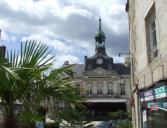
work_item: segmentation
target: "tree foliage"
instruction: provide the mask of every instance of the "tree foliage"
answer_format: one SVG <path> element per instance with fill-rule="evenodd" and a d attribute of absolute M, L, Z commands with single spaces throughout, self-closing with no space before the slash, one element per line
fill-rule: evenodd
<path fill-rule="evenodd" d="M 83 109 L 82 107 L 82 111 L 75 109 L 71 106 L 68 107 L 63 110 L 55 111 L 56 117 L 56 121 L 61 122 L 63 124 L 62 120 L 66 121 L 66 123 L 64 123 L 64 127 L 66 128 L 67 127 L 72 128 L 79 127 L 84 128 L 87 126 L 84 125 L 91 126 L 88 124 L 92 121 L 85 121 L 85 116 L 87 113 L 86 109 Z"/>
<path fill-rule="evenodd" d="M 72 79 L 72 71 L 69 69 L 74 65 L 67 66 L 51 72 L 46 75 L 46 72 L 53 66 L 54 62 L 53 60 L 54 56 L 51 56 L 47 46 L 41 43 L 37 43 L 34 41 L 27 41 L 21 44 L 20 52 L 16 53 L 15 51 L 8 52 L 7 59 L 3 58 L 0 58 L 0 96 L 2 100 L 3 111 L 4 119 L 4 128 L 11 128 L 11 125 L 13 128 L 17 127 L 16 123 L 19 116 L 22 120 L 27 119 L 32 116 L 34 120 L 39 119 L 37 115 L 38 115 L 37 110 L 41 104 L 41 102 L 47 101 L 48 102 L 53 102 L 48 98 L 52 97 L 52 99 L 57 100 L 65 101 L 72 104 L 79 105 L 84 99 L 79 96 L 76 96 L 74 92 L 77 90 L 70 85 Z M 16 117 L 16 105 L 21 105 Z M 20 103 L 16 103 L 17 100 Z"/>

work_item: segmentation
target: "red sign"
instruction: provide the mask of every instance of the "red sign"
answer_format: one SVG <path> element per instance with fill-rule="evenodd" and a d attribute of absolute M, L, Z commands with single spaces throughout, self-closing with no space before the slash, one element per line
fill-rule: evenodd
<path fill-rule="evenodd" d="M 151 104 L 150 106 L 150 110 L 158 110 L 158 104 Z"/>
<path fill-rule="evenodd" d="M 134 97 L 132 95 L 130 98 L 130 102 L 131 106 L 134 106 Z"/>

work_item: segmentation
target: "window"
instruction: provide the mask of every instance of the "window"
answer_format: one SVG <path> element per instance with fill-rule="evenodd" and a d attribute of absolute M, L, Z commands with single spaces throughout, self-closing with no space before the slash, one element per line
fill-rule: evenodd
<path fill-rule="evenodd" d="M 153 6 L 148 13 L 146 19 L 145 17 L 146 29 L 146 34 L 148 50 L 149 60 L 151 61 L 158 56 L 157 42 L 156 27 L 156 20 L 155 9 L 155 5 L 153 5 Z"/>
<path fill-rule="evenodd" d="M 122 83 L 120 85 L 120 92 L 123 96 L 125 93 L 125 85 L 126 84 Z"/>
<path fill-rule="evenodd" d="M 103 86 L 98 86 L 97 93 L 97 95 L 102 95 L 103 94 L 102 87 Z"/>
<path fill-rule="evenodd" d="M 108 87 L 108 95 L 112 95 L 113 94 L 112 87 L 112 86 L 111 83 Z"/>
<path fill-rule="evenodd" d="M 80 95 L 80 84 L 76 84 L 76 88 L 77 90 L 76 91 L 76 95 Z"/>
<path fill-rule="evenodd" d="M 88 95 L 92 95 L 92 86 L 90 85 L 88 85 L 88 89 L 87 93 Z"/>

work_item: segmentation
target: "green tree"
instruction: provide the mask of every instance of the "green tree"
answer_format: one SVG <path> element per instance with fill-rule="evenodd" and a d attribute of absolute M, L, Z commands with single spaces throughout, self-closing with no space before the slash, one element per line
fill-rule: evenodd
<path fill-rule="evenodd" d="M 15 98 L 13 92 L 15 88 L 15 84 L 13 84 L 13 81 L 18 80 L 20 80 L 19 76 L 18 76 L 13 68 L 11 68 L 11 64 L 4 58 L 0 57 L 0 90 L 1 106 L 1 111 L 3 112 L 4 122 L 3 127 L 5 128 L 12 127 L 16 127 L 16 121 L 15 117 L 13 113 L 14 113 L 14 104 Z"/>
<path fill-rule="evenodd" d="M 121 120 L 126 118 L 127 120 L 131 114 L 131 113 L 123 111 L 124 110 L 119 110 L 116 112 L 110 112 L 108 113 L 111 118 L 116 119 L 120 119 Z"/>
<path fill-rule="evenodd" d="M 53 64 L 53 60 L 54 56 L 50 56 L 50 51 L 48 51 L 48 47 L 46 45 L 32 41 L 26 41 L 25 44 L 21 43 L 20 53 L 13 52 L 11 51 L 7 56 L 7 60 L 1 57 L 0 68 L 1 72 L 0 73 L 0 92 L 1 90 L 0 96 L 2 99 L 2 103 L 4 119 L 4 128 L 13 128 L 17 127 L 16 124 L 16 117 L 15 110 L 16 112 L 15 105 L 15 101 L 18 100 L 20 101 L 20 105 L 22 109 L 16 116 L 20 118 L 32 121 L 39 120 L 41 115 L 37 114 L 37 110 L 41 104 L 42 101 L 47 101 L 49 102 L 48 98 L 51 97 L 54 99 L 65 101 L 76 105 L 80 105 L 80 101 L 85 100 L 79 96 L 76 96 L 75 93 L 76 89 L 69 85 L 72 79 L 71 74 L 73 73 L 69 70 L 73 65 L 67 67 L 61 68 L 55 71 L 51 71 L 48 75 L 45 74 L 51 67 Z"/>
<path fill-rule="evenodd" d="M 85 121 L 85 116 L 87 113 L 86 109 L 83 107 L 82 106 L 82 111 L 75 109 L 71 106 L 68 107 L 63 110 L 57 111 L 55 113 L 57 117 L 57 121 L 61 121 L 59 122 L 63 123 L 62 120 L 67 121 L 66 125 L 65 123 L 64 126 L 65 127 L 73 128 L 78 127 L 85 128 L 86 126 L 84 125 L 87 125 L 87 127 L 92 126 L 92 127 L 94 126 L 88 124 L 92 121 Z"/>
<path fill-rule="evenodd" d="M 128 120 L 123 120 L 125 121 L 120 121 L 117 125 L 118 128 L 133 128 L 132 122 Z"/>
<path fill-rule="evenodd" d="M 119 128 L 132 128 L 132 124 L 130 120 L 128 120 L 129 116 L 131 116 L 131 113 L 123 111 L 124 110 L 119 110 L 116 112 L 109 112 L 109 116 L 113 119 L 115 119 L 115 121 L 113 121 L 113 124 Z"/>

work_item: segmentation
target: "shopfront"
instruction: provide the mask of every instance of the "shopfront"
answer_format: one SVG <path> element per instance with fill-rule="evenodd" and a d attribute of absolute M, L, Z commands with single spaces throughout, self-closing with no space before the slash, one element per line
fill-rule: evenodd
<path fill-rule="evenodd" d="M 153 86 L 148 89 L 141 90 L 140 93 L 140 98 L 141 114 L 142 124 L 143 128 L 167 128 L 167 83 L 158 83 L 158 84 Z"/>

